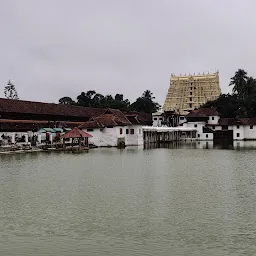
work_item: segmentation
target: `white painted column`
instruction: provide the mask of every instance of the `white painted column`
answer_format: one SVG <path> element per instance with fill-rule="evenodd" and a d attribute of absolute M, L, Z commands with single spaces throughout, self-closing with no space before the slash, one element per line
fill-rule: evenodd
<path fill-rule="evenodd" d="M 53 140 L 53 136 L 50 132 L 49 136 L 49 140 L 52 145 Z"/>
<path fill-rule="evenodd" d="M 11 135 L 11 143 L 14 144 L 15 144 L 15 134 L 13 132 Z"/>
<path fill-rule="evenodd" d="M 25 143 L 28 143 L 28 134 L 23 135 L 25 136 Z"/>
<path fill-rule="evenodd" d="M 41 144 L 41 134 L 38 134 L 37 139 L 38 143 Z"/>

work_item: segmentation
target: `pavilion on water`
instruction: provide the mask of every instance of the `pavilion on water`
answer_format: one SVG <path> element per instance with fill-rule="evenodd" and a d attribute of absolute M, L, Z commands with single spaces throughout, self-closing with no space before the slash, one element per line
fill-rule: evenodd
<path fill-rule="evenodd" d="M 76 127 L 62 135 L 61 137 L 63 140 L 63 148 L 65 151 L 66 147 L 66 141 L 71 139 L 71 150 L 74 146 L 78 146 L 79 151 L 81 148 L 86 149 L 90 148 L 89 147 L 88 138 L 93 136 L 89 134 L 88 133 L 83 131 Z"/>

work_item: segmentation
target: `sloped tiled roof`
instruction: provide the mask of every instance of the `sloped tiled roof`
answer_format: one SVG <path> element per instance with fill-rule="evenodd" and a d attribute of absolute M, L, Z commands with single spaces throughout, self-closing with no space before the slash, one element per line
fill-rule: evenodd
<path fill-rule="evenodd" d="M 72 128 L 77 127 L 82 124 L 84 123 L 82 122 L 74 122 L 66 121 L 62 121 L 60 122 L 56 122 L 56 127 L 61 128 Z"/>
<path fill-rule="evenodd" d="M 0 123 L 29 123 L 34 124 L 32 123 L 43 124 L 48 124 L 48 121 L 44 120 L 21 120 L 5 119 L 0 119 Z"/>
<path fill-rule="evenodd" d="M 139 124 L 142 122 L 139 121 L 137 116 L 135 115 L 126 115 L 126 117 L 130 122 L 132 124 Z"/>
<path fill-rule="evenodd" d="M 128 120 L 123 112 L 118 109 L 108 109 L 100 116 L 106 116 L 106 114 L 112 114 L 120 120 L 124 125 L 127 124 L 127 125 L 130 124 L 129 120 Z"/>
<path fill-rule="evenodd" d="M 220 118 L 218 122 L 218 124 L 222 126 L 235 125 L 237 124 L 237 119 L 235 118 Z"/>
<path fill-rule="evenodd" d="M 93 136 L 83 131 L 76 127 L 71 130 L 67 132 L 63 135 L 62 134 L 61 138 L 80 138 L 91 137 Z"/>
<path fill-rule="evenodd" d="M 124 110 L 124 114 L 128 119 L 128 116 L 136 116 L 138 121 L 141 123 L 139 124 L 148 125 L 152 125 L 152 115 L 148 113 L 141 112 L 125 111 Z"/>
<path fill-rule="evenodd" d="M 4 119 L 0 119 L 0 130 L 3 131 L 35 131 L 40 129 L 44 127 L 54 127 L 54 124 L 52 123 L 48 124 L 50 123 L 47 121 L 28 120 L 14 120 Z"/>
<path fill-rule="evenodd" d="M 88 121 L 79 126 L 79 128 L 99 128 L 117 126 L 124 126 L 132 124 L 125 116 L 120 110 L 115 110 L 109 109 L 105 111 L 105 113 L 97 117 L 94 117 L 92 118 Z"/>
<path fill-rule="evenodd" d="M 77 128 L 82 129 L 86 129 L 90 128 L 88 129 L 97 128 L 102 128 L 105 126 L 103 125 L 96 120 L 91 120 L 93 121 L 88 121 L 82 124 Z"/>
<path fill-rule="evenodd" d="M 95 117 L 79 126 L 80 129 L 85 128 L 99 128 L 117 126 L 123 126 L 127 125 L 127 122 L 123 123 L 123 122 L 119 120 L 119 118 L 112 114 L 105 114 L 98 117 Z"/>
<path fill-rule="evenodd" d="M 256 118 L 238 118 L 238 119 L 241 123 L 243 125 L 256 125 Z"/>
<path fill-rule="evenodd" d="M 219 119 L 219 120 L 218 124 L 222 126 L 235 125 L 256 125 L 256 118 L 223 118 Z"/>
<path fill-rule="evenodd" d="M 140 125 L 150 125 L 153 123 L 147 119 L 146 121 L 145 119 L 140 117 L 138 113 L 137 115 L 126 115 L 126 117 L 131 123 L 137 125 L 135 124 Z"/>
<path fill-rule="evenodd" d="M 152 122 L 152 118 L 151 114 L 140 112 L 121 111 L 117 109 L 106 109 L 85 107 L 70 105 L 59 104 L 38 102 L 32 101 L 16 100 L 0 98 L 0 113 L 9 113 L 24 114 L 45 115 L 49 116 L 50 115 L 54 116 L 73 117 L 84 117 L 86 118 L 97 117 L 104 114 L 110 113 L 115 115 L 124 123 L 129 124 L 129 120 L 126 117 L 126 115 L 137 115 L 139 120 L 142 120 L 148 123 Z"/>
<path fill-rule="evenodd" d="M 204 117 L 215 116 L 219 116 L 219 114 L 215 109 L 211 108 L 200 108 L 195 110 L 194 110 L 190 112 L 187 116 L 188 117 Z"/>
<path fill-rule="evenodd" d="M 122 121 L 124 120 L 120 120 L 116 115 L 112 114 L 106 114 L 102 115 L 98 117 L 94 117 L 93 119 L 97 121 L 103 125 L 104 126 L 116 126 L 120 125 L 123 126 L 129 124 L 130 124 L 128 120 L 124 122 Z"/>
<path fill-rule="evenodd" d="M 141 112 L 123 112 L 117 109 L 106 109 L 83 107 L 78 106 L 38 102 L 6 99 L 0 98 L 0 114 L 7 114 L 8 118 L 9 118 L 8 114 L 15 114 L 15 116 L 20 115 L 21 119 L 23 114 L 29 115 L 33 115 L 33 119 L 38 115 L 39 119 L 43 118 L 42 117 L 47 119 L 51 119 L 51 116 L 58 116 L 62 121 L 55 123 L 51 124 L 47 121 L 42 121 L 41 125 L 47 125 L 51 126 L 57 125 L 57 127 L 75 127 L 84 123 L 82 122 L 66 122 L 71 116 L 73 121 L 77 116 L 78 120 L 83 120 L 83 118 L 91 121 L 85 123 L 88 128 L 96 126 L 97 127 L 119 125 L 138 124 L 136 123 L 152 125 L 152 117 L 150 114 Z M 39 121 L 35 120 L 27 120 L 27 127 L 29 127 L 35 123 L 39 124 Z M 26 120 L 20 120 L 20 126 L 24 126 Z M 10 127 L 11 121 L 5 121 L 6 125 Z M 16 119 L 16 126 L 18 122 Z M 98 124 L 100 120 L 102 123 Z M 99 117 L 99 119 L 95 118 Z"/>
<path fill-rule="evenodd" d="M 107 110 L 104 109 L 83 107 L 71 105 L 58 104 L 48 103 L 36 102 L 30 101 L 16 100 L 6 99 L 0 98 L 0 112 L 5 113 L 9 113 L 34 114 L 43 115 L 66 116 L 83 117 L 87 117 L 98 116 L 102 114 Z"/>
<path fill-rule="evenodd" d="M 22 120 L 4 119 L 0 119 L 0 130 L 19 131 L 19 130 L 26 131 L 34 130 L 38 130 L 45 127 L 55 128 L 53 127 L 63 128 L 67 127 L 69 128 L 76 127 L 84 123 L 82 122 L 54 122 L 52 121 L 50 122 L 46 120 Z"/>

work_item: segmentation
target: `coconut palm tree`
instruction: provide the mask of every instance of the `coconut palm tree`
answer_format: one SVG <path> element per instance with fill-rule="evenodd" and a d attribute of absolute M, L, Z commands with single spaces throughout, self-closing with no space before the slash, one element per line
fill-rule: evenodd
<path fill-rule="evenodd" d="M 245 70 L 241 69 L 239 69 L 231 79 L 229 86 L 234 86 L 233 89 L 233 93 L 237 94 L 239 99 L 244 99 L 244 97 L 246 93 L 246 84 L 248 79 L 247 72 Z"/>
<path fill-rule="evenodd" d="M 135 102 L 130 105 L 130 109 L 134 111 L 136 111 L 150 113 L 156 112 L 160 107 L 160 105 L 156 102 L 154 101 L 155 97 L 154 97 L 152 92 L 149 90 L 145 90 L 147 91 L 144 91 L 141 97 L 137 98 Z"/>
<path fill-rule="evenodd" d="M 151 100 L 155 99 L 155 97 L 153 97 L 153 93 L 149 90 L 147 90 L 143 92 L 142 98 L 150 99 Z"/>

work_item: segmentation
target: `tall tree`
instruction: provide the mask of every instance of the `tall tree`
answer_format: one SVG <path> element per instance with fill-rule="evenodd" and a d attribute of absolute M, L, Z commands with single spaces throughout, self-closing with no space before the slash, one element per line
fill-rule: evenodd
<path fill-rule="evenodd" d="M 77 101 L 78 105 L 86 107 L 93 107 L 93 97 L 96 93 L 94 90 L 90 90 L 85 93 L 86 92 L 82 92 L 77 98 Z"/>
<path fill-rule="evenodd" d="M 64 97 L 59 100 L 59 104 L 75 104 L 81 106 L 87 107 L 106 108 L 111 108 L 123 110 L 128 110 L 141 111 L 145 112 L 150 113 L 154 112 L 158 110 L 160 106 L 157 102 L 154 101 L 155 97 L 154 97 L 152 92 L 148 90 L 144 91 L 141 97 L 137 98 L 137 99 L 132 105 L 128 99 L 125 99 L 123 94 L 116 94 L 113 98 L 111 94 L 105 96 L 101 94 L 97 93 L 93 90 L 90 90 L 86 92 L 81 92 L 81 94 L 77 96 L 77 102 L 72 101 L 71 97 Z"/>
<path fill-rule="evenodd" d="M 123 94 L 116 94 L 114 98 L 113 104 L 112 107 L 113 108 L 124 110 L 127 110 L 128 109 L 130 105 L 130 101 L 127 99 L 124 100 L 124 98 Z"/>
<path fill-rule="evenodd" d="M 203 107 L 213 107 L 224 117 L 251 117 L 256 116 L 256 80 L 252 77 L 247 77 L 247 72 L 240 68 L 231 79 L 231 81 L 229 85 L 233 85 L 233 94 L 231 95 L 227 94 L 227 95 L 224 94 L 214 101 L 208 102 Z"/>
<path fill-rule="evenodd" d="M 77 104 L 81 106 L 85 106 L 86 104 L 87 98 L 85 92 L 81 92 L 81 94 L 77 96 Z"/>
<path fill-rule="evenodd" d="M 146 99 L 152 100 L 156 98 L 154 96 L 153 98 L 153 93 L 149 90 L 147 90 L 143 92 L 142 97 Z"/>
<path fill-rule="evenodd" d="M 67 97 L 63 97 L 59 99 L 59 104 L 71 105 L 76 103 L 71 99 L 73 98 Z"/>
<path fill-rule="evenodd" d="M 220 97 L 213 101 L 210 101 L 208 102 L 201 107 L 206 108 L 215 108 L 222 116 L 223 117 L 236 117 L 238 109 L 239 109 L 239 105 L 236 94 L 231 95 L 229 94 L 222 94 Z"/>
<path fill-rule="evenodd" d="M 244 98 L 247 100 L 252 101 L 250 100 L 255 99 L 256 95 L 256 80 L 252 77 L 248 77 L 245 87 L 244 94 Z"/>
<path fill-rule="evenodd" d="M 111 95 L 106 95 L 102 101 L 102 108 L 112 108 L 113 106 L 114 99 L 113 98 Z"/>
<path fill-rule="evenodd" d="M 19 99 L 17 91 L 14 84 L 9 80 L 7 84 L 7 86 L 5 86 L 4 91 L 5 97 L 8 99 L 13 99 L 17 100 Z"/>
<path fill-rule="evenodd" d="M 118 101 L 122 102 L 124 97 L 123 98 L 123 94 L 116 94 L 114 98 L 117 102 Z"/>
<path fill-rule="evenodd" d="M 153 97 L 153 93 L 149 90 L 145 90 L 147 91 L 144 91 L 141 97 L 137 98 L 135 102 L 132 105 L 131 103 L 130 109 L 134 111 L 136 111 L 150 113 L 156 112 L 160 107 L 160 105 L 156 102 L 154 101 L 155 97 Z"/>
<path fill-rule="evenodd" d="M 245 70 L 241 69 L 239 69 L 231 79 L 229 86 L 233 86 L 233 93 L 236 93 L 238 95 L 238 99 L 243 100 L 244 100 L 246 93 L 246 84 L 248 79 L 247 72 Z"/>
<path fill-rule="evenodd" d="M 93 107 L 100 108 L 101 108 L 103 103 L 104 97 L 102 94 L 96 93 L 93 98 L 92 100 L 93 102 Z"/>

